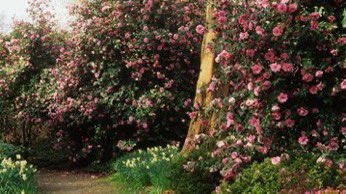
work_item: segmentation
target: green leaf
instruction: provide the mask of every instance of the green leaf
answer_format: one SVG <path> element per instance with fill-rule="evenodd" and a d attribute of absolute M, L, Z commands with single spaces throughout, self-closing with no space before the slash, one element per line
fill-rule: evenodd
<path fill-rule="evenodd" d="M 346 28 L 346 8 L 344 8 L 343 14 L 342 27 L 345 28 Z"/>

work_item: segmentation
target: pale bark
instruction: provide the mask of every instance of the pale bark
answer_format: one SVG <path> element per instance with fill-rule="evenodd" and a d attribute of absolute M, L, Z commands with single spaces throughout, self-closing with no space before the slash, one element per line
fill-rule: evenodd
<path fill-rule="evenodd" d="M 197 84 L 196 93 L 195 97 L 194 102 L 199 104 L 202 108 L 203 107 L 209 106 L 213 95 L 211 91 L 203 91 L 202 88 L 209 85 L 212 79 L 214 71 L 215 55 L 214 51 L 214 47 L 216 34 L 213 28 L 214 21 L 213 14 L 214 7 L 213 7 L 215 0 L 208 0 L 206 10 L 206 21 L 208 32 L 205 33 L 203 38 L 201 54 L 201 61 L 200 72 Z M 185 142 L 181 154 L 185 155 L 190 152 L 193 148 L 193 140 L 196 135 L 202 132 L 201 130 L 202 126 L 202 122 L 201 115 L 197 115 L 197 118 L 191 120 L 190 123 L 187 137 Z M 213 113 L 209 121 L 210 127 L 209 125 L 208 130 L 209 130 L 215 126 L 216 120 L 216 114 Z"/>

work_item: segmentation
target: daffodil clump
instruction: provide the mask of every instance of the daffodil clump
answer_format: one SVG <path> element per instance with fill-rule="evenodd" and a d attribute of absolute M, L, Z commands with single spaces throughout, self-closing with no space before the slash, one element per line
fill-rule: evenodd
<path fill-rule="evenodd" d="M 172 161 L 178 154 L 179 149 L 178 146 L 167 145 L 165 148 L 160 146 L 151 148 L 147 148 L 146 150 L 139 150 L 121 158 L 114 164 L 114 168 L 116 172 L 121 178 L 124 182 L 131 183 L 131 186 L 137 189 L 140 189 L 147 186 L 151 186 L 159 190 L 165 189 L 170 187 L 170 182 L 168 178 L 171 172 L 170 165 Z"/>
<path fill-rule="evenodd" d="M 0 193 L 4 193 L 5 194 L 10 193 L 34 193 L 35 189 L 34 185 L 34 174 L 36 170 L 33 166 L 28 164 L 27 161 L 22 159 L 20 155 L 16 155 L 16 159 L 9 158 L 5 158 L 1 161 L 0 166 Z"/>

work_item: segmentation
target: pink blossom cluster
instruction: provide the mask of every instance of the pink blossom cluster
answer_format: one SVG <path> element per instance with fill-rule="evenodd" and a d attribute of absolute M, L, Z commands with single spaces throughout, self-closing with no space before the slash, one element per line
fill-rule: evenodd
<path fill-rule="evenodd" d="M 139 1 L 141 0 L 119 1 L 103 0 L 98 2 L 83 2 L 72 6 L 70 11 L 77 20 L 73 23 L 72 37 L 66 40 L 66 47 L 57 60 L 58 64 L 51 72 L 52 79 L 53 101 L 47 108 L 50 125 L 56 129 L 64 131 L 65 140 L 72 142 L 71 150 L 76 160 L 87 157 L 93 154 L 105 153 L 117 150 L 118 142 L 130 140 L 138 144 L 147 141 L 148 137 L 157 137 L 166 141 L 181 140 L 186 134 L 188 116 L 186 112 L 191 108 L 188 102 L 192 99 L 198 74 L 200 45 L 202 35 L 206 30 L 203 26 L 202 9 L 202 2 L 153 0 Z M 83 147 L 87 150 L 88 145 L 93 145 L 91 151 L 79 152 Z"/>

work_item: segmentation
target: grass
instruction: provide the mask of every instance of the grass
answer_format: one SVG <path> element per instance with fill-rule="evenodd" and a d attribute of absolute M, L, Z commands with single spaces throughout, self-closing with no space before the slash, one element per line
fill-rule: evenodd
<path fill-rule="evenodd" d="M 160 147 L 149 148 L 145 151 L 141 150 L 134 152 L 123 157 L 119 159 L 113 163 L 115 173 L 111 176 L 111 180 L 126 193 L 160 193 L 164 190 L 171 188 L 171 182 L 169 178 L 171 171 L 171 163 L 173 159 L 178 153 L 178 147 L 168 145 L 166 148 Z"/>
<path fill-rule="evenodd" d="M 152 186 L 147 186 L 140 189 L 141 188 L 137 188 L 130 185 L 132 184 L 123 179 L 123 177 L 119 174 L 115 173 L 101 180 L 112 185 L 112 187 L 116 188 L 117 191 L 121 194 L 160 194 L 162 193 L 162 189 Z"/>

